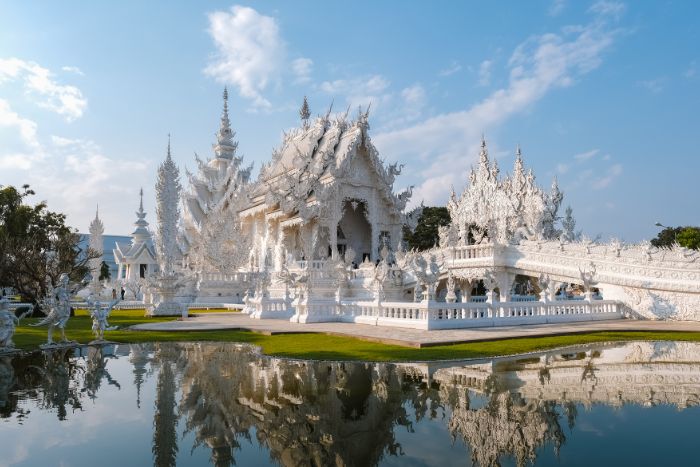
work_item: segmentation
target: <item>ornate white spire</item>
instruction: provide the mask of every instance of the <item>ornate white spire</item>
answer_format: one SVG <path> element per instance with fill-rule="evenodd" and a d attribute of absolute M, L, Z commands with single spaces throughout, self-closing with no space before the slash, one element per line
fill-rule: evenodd
<path fill-rule="evenodd" d="M 91 235 L 96 234 L 102 235 L 104 232 L 104 227 L 102 222 L 99 218 L 99 205 L 97 205 L 95 218 L 92 221 L 90 225 L 89 231 Z"/>
<path fill-rule="evenodd" d="M 223 95 L 223 110 L 222 112 L 220 128 L 217 134 L 217 142 L 214 146 L 215 157 L 218 158 L 232 160 L 235 156 L 237 148 L 237 142 L 234 142 L 235 133 L 231 128 L 228 113 L 228 94 L 226 86 Z"/>
<path fill-rule="evenodd" d="M 179 215 L 178 203 L 180 198 L 181 185 L 179 179 L 179 170 L 171 157 L 170 142 L 169 136 L 166 158 L 159 168 L 156 186 L 156 197 L 157 201 L 156 214 L 158 223 L 156 234 L 156 242 L 158 258 L 162 273 L 167 274 L 171 273 L 173 264 L 176 258 Z"/>
<path fill-rule="evenodd" d="M 480 174 L 484 175 L 488 175 L 490 171 L 487 146 L 484 135 L 482 133 L 481 142 L 481 147 L 479 157 L 479 170 Z"/>
<path fill-rule="evenodd" d="M 151 235 L 147 228 L 149 224 L 145 219 L 146 213 L 143 208 L 143 190 L 141 187 L 140 192 L 140 199 L 139 210 L 136 212 L 137 218 L 136 222 L 134 224 L 136 228 L 132 234 L 132 244 L 137 244 L 135 243 L 146 241 L 151 239 Z"/>
<path fill-rule="evenodd" d="M 92 276 L 91 291 L 98 295 L 101 289 L 99 282 L 100 271 L 103 259 L 104 247 L 103 242 L 104 226 L 102 222 L 99 218 L 99 206 L 97 206 L 95 218 L 92 221 L 89 228 L 89 248 L 99 255 L 95 258 L 89 260 L 90 271 Z"/>

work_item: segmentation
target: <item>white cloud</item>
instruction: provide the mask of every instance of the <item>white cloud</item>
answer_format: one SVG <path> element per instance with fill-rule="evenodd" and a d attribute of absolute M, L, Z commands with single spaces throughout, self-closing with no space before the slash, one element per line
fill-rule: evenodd
<path fill-rule="evenodd" d="M 600 151 L 599 149 L 595 149 L 582 153 L 577 154 L 573 156 L 574 159 L 580 162 L 588 160 L 597 155 Z"/>
<path fill-rule="evenodd" d="M 684 77 L 689 79 L 694 78 L 697 74 L 698 70 L 697 69 L 697 63 L 694 59 L 693 61 L 691 61 L 687 69 L 683 74 Z"/>
<path fill-rule="evenodd" d="M 609 28 L 604 18 L 597 16 L 586 26 L 568 27 L 560 32 L 531 37 L 515 49 L 509 61 L 510 76 L 508 85 L 491 93 L 488 97 L 465 110 L 437 115 L 414 125 L 402 129 L 376 134 L 374 140 L 387 159 L 415 159 L 414 166 L 421 166 L 420 172 L 407 173 L 407 177 L 414 176 L 414 181 L 424 180 L 416 189 L 413 202 L 417 203 L 424 199 L 428 204 L 445 202 L 450 185 L 463 186 L 466 176 L 466 172 L 476 153 L 480 134 L 492 130 L 512 116 L 525 110 L 554 89 L 570 86 L 579 78 L 600 65 L 603 54 L 613 42 L 616 32 Z"/>
<path fill-rule="evenodd" d="M 131 213 L 131 209 L 125 210 L 119 208 L 127 192 L 136 198 L 135 184 L 147 182 L 150 166 L 145 162 L 123 158 L 109 158 L 95 141 L 69 138 L 54 135 L 49 138 L 41 138 L 35 123 L 20 116 L 12 110 L 7 102 L 0 98 L 0 139 L 4 142 L 0 148 L 0 185 L 15 185 L 30 184 L 41 199 L 49 199 L 49 209 L 68 214 L 70 225 L 86 228 L 94 212 L 94 203 L 85 200 L 92 200 L 105 207 L 105 218 L 111 220 Z M 127 218 L 111 224 L 112 228 L 127 225 L 131 219 Z M 14 140 L 7 137 L 13 134 L 18 135 Z"/>
<path fill-rule="evenodd" d="M 665 78 L 657 78 L 655 79 L 639 81 L 638 84 L 645 88 L 650 92 L 655 94 L 659 93 L 664 90 L 665 84 Z"/>
<path fill-rule="evenodd" d="M 295 82 L 301 84 L 307 83 L 311 81 L 311 74 L 313 63 L 311 59 L 302 57 L 292 61 L 292 70 L 296 78 Z"/>
<path fill-rule="evenodd" d="M 371 103 L 373 110 L 379 108 L 391 99 L 391 93 L 387 91 L 391 83 L 381 75 L 372 75 L 348 79 L 341 79 L 323 82 L 319 85 L 320 90 L 332 97 L 345 96 L 346 103 L 352 108 L 359 106 L 365 107 Z"/>
<path fill-rule="evenodd" d="M 218 81 L 236 86 L 241 96 L 251 100 L 256 108 L 271 108 L 271 103 L 262 95 L 271 82 L 278 80 L 284 63 L 286 46 L 279 33 L 279 28 L 275 18 L 262 15 L 252 8 L 235 5 L 228 11 L 218 11 L 208 14 L 209 26 L 208 32 L 214 41 L 217 50 L 215 56 L 204 71 Z"/>
<path fill-rule="evenodd" d="M 405 88 L 401 91 L 401 95 L 406 103 L 412 106 L 421 107 L 425 105 L 426 97 L 425 90 L 420 84 L 416 84 L 412 86 Z"/>
<path fill-rule="evenodd" d="M 79 68 L 74 66 L 64 66 L 60 69 L 65 72 L 73 73 L 78 75 L 83 76 L 85 75 L 83 71 Z"/>
<path fill-rule="evenodd" d="M 441 70 L 439 73 L 440 76 L 449 76 L 458 72 L 462 69 L 462 67 L 457 61 L 453 60 L 450 65 L 450 66 L 445 69 Z"/>
<path fill-rule="evenodd" d="M 621 164 L 615 164 L 609 168 L 605 176 L 592 182 L 592 188 L 599 190 L 605 188 L 613 181 L 622 173 L 623 169 Z"/>
<path fill-rule="evenodd" d="M 491 71 L 493 63 L 491 60 L 484 60 L 480 65 L 478 74 L 480 79 L 478 81 L 480 86 L 488 86 L 490 83 L 491 75 Z"/>
<path fill-rule="evenodd" d="M 76 86 L 60 84 L 53 79 L 53 75 L 49 69 L 45 68 L 34 62 L 26 61 L 16 58 L 0 59 L 0 84 L 6 81 L 21 80 L 28 95 L 33 98 L 34 102 L 38 105 L 62 116 L 69 122 L 81 117 L 87 106 L 87 100 Z"/>
<path fill-rule="evenodd" d="M 548 14 L 553 17 L 558 16 L 562 12 L 566 5 L 566 0 L 553 0 L 548 10 Z"/>
<path fill-rule="evenodd" d="M 625 12 L 626 8 L 625 4 L 618 2 L 612 1 L 602 0 L 595 3 L 590 7 L 589 11 L 597 14 L 603 16 L 610 16 L 616 18 L 620 16 Z"/>
<path fill-rule="evenodd" d="M 561 174 L 563 174 L 567 173 L 570 167 L 568 164 L 563 163 L 559 163 L 556 167 L 556 171 Z"/>
<path fill-rule="evenodd" d="M 33 121 L 22 117 L 14 111 L 6 100 L 0 98 L 0 140 L 2 144 L 0 148 L 0 173 L 13 173 L 19 170 L 27 170 L 32 168 L 36 162 L 42 158 L 43 151 L 37 135 L 37 124 Z"/>

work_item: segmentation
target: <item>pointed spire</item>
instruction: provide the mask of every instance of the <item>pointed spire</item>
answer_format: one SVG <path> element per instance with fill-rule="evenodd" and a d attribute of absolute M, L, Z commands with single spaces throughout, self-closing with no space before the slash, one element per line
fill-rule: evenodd
<path fill-rule="evenodd" d="M 171 135 L 172 134 L 168 133 L 168 141 L 167 150 L 166 159 L 171 159 Z"/>
<path fill-rule="evenodd" d="M 217 134 L 217 142 L 214 146 L 214 150 L 216 158 L 219 158 L 231 160 L 234 158 L 237 147 L 237 143 L 234 142 L 235 132 L 231 129 L 228 111 L 228 92 L 225 86 L 223 94 L 223 107 L 221 119 L 220 128 Z"/>
<path fill-rule="evenodd" d="M 521 148 L 519 144 L 516 147 L 516 156 L 514 164 L 513 179 L 517 181 L 522 184 L 522 180 L 524 180 L 525 175 L 524 170 L 524 166 L 522 158 Z"/>
<path fill-rule="evenodd" d="M 99 218 L 99 204 L 97 204 L 96 213 L 95 217 L 90 224 L 89 229 L 91 236 L 97 235 L 101 235 L 104 231 L 104 227 L 102 222 Z"/>
<path fill-rule="evenodd" d="M 308 97 L 304 96 L 303 102 L 301 107 L 299 111 L 299 114 L 302 121 L 303 127 L 306 128 L 308 127 L 308 122 L 311 115 L 308 103 L 307 98 Z"/>
<path fill-rule="evenodd" d="M 143 188 L 141 188 L 139 193 L 140 195 L 140 199 L 139 210 L 136 212 L 137 218 L 136 222 L 133 224 L 137 227 L 132 234 L 132 244 L 139 242 L 147 241 L 151 239 L 151 235 L 147 228 L 149 224 L 145 219 L 146 215 L 143 206 Z"/>
<path fill-rule="evenodd" d="M 481 148 L 479 156 L 480 161 L 479 166 L 479 170 L 482 174 L 486 174 L 489 169 L 489 165 L 488 152 L 485 138 L 482 132 L 481 143 Z"/>

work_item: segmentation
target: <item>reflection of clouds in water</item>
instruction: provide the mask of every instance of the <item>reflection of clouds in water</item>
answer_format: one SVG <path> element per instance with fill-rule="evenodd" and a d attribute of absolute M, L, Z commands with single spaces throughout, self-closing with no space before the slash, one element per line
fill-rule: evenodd
<path fill-rule="evenodd" d="M 21 429 L 12 426 L 13 422 L 0 424 L 0 434 L 3 455 L 0 461 L 0 466 L 17 464 L 32 458 L 33 465 L 55 465 L 59 460 L 52 453 L 83 449 L 91 445 L 101 443 L 101 433 L 111 431 L 112 426 L 143 426 L 144 421 L 150 424 L 150 419 L 137 412 L 123 409 L 131 404 L 134 396 L 131 390 L 119 391 L 116 387 L 100 388 L 100 382 L 87 369 L 89 365 L 84 356 L 73 358 L 73 349 L 65 351 L 56 351 L 51 357 L 33 354 L 23 359 L 22 371 L 17 373 L 13 390 L 21 395 L 17 405 L 18 410 L 26 409 L 29 413 L 22 419 Z M 91 385 L 96 385 L 99 396 L 86 404 Z M 110 361 L 114 365 L 128 369 L 128 362 Z M 77 408 L 66 411 L 61 408 L 67 404 Z M 93 361 L 98 370 L 103 364 Z M 64 417 L 57 426 L 57 417 Z M 36 461 L 46 456 L 46 462 Z M 37 371 L 43 366 L 43 371 Z M 101 377 L 107 376 L 102 372 Z"/>
<path fill-rule="evenodd" d="M 604 431 L 588 422 L 585 422 L 577 424 L 577 429 L 583 432 L 591 433 L 596 435 L 597 436 L 601 437 L 605 436 L 605 432 Z"/>

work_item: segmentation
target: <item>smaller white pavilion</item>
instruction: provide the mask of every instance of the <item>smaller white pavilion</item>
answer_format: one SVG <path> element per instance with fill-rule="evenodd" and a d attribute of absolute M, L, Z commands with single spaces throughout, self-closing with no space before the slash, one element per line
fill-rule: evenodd
<path fill-rule="evenodd" d="M 150 277 L 157 269 L 157 263 L 154 244 L 151 233 L 147 228 L 149 224 L 145 219 L 146 213 L 143 208 L 143 191 L 141 188 L 140 193 L 140 204 L 135 224 L 136 228 L 131 235 L 131 243 L 123 243 L 117 242 L 116 247 L 113 251 L 118 270 L 116 278 L 117 281 L 130 282 L 136 281 L 140 279 Z"/>

